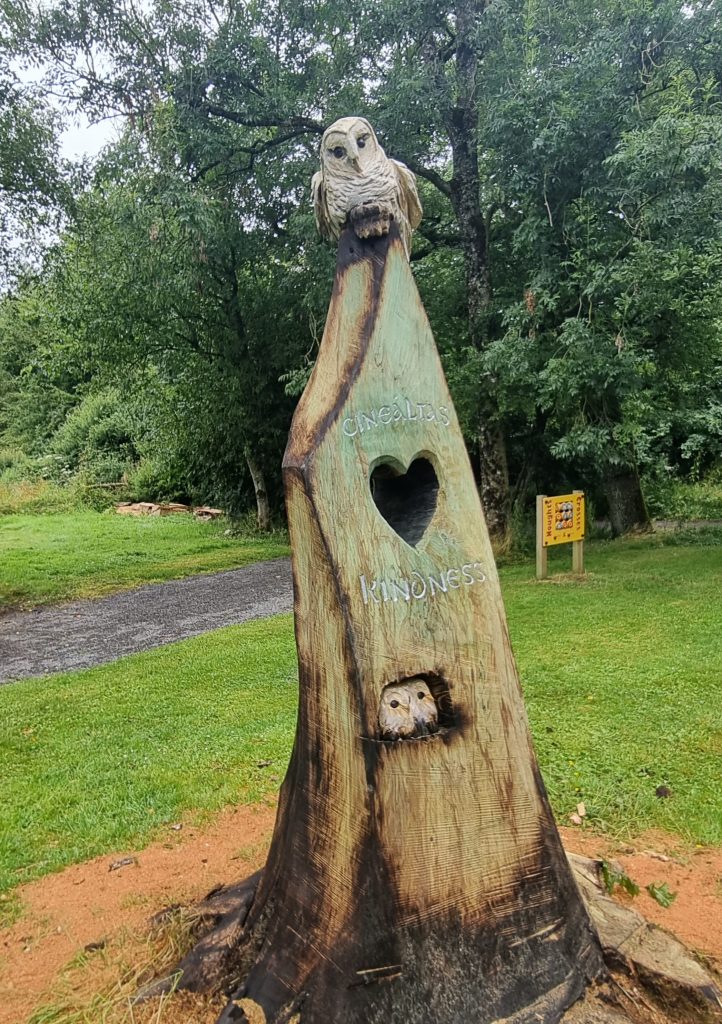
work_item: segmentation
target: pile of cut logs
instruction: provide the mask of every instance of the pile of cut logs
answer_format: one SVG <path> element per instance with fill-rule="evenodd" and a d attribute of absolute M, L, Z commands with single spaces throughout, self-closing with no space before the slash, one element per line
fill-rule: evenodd
<path fill-rule="evenodd" d="M 182 503 L 120 502 L 115 507 L 117 514 L 136 516 L 148 515 L 157 516 L 162 516 L 187 513 L 202 521 L 208 521 L 219 518 L 225 514 L 222 510 L 205 506 L 190 506 Z"/>

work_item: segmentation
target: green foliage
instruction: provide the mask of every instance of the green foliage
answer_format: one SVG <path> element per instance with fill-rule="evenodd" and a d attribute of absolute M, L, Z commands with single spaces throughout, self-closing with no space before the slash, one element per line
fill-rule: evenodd
<path fill-rule="evenodd" d="M 601 874 L 603 883 L 608 894 L 611 895 L 616 887 L 623 889 L 630 897 L 635 898 L 641 891 L 639 885 L 631 879 L 629 875 L 615 867 L 608 860 L 601 860 Z M 667 882 L 661 883 L 651 883 L 644 887 L 650 897 L 665 908 L 669 908 L 676 898 L 676 894 L 670 891 Z"/>
<path fill-rule="evenodd" d="M 0 299 L 0 445 L 20 449 L 31 457 L 47 452 L 49 440 L 76 401 L 75 391 L 82 377 L 69 368 L 66 352 L 67 340 L 61 323 L 62 311 L 47 284 L 39 281 L 28 281 L 14 292 Z"/>
<path fill-rule="evenodd" d="M 181 467 L 173 467 L 173 455 L 165 451 L 154 457 L 150 456 L 143 457 L 136 465 L 126 472 L 126 485 L 129 498 L 134 501 L 176 501 L 185 496 L 181 482 L 183 476 Z"/>
<path fill-rule="evenodd" d="M 498 378 L 507 407 L 518 415 L 535 407 L 543 414 L 550 455 L 574 467 L 591 485 L 609 467 L 659 464 L 660 460 L 694 458 L 705 467 L 719 450 L 720 297 L 718 290 L 722 240 L 719 229 L 721 118 L 717 86 L 701 67 L 705 57 L 692 46 L 698 31 L 719 31 L 719 23 L 700 7 L 687 17 L 673 4 L 658 4 L 651 18 L 633 5 L 623 13 L 610 3 L 582 36 L 570 20 L 561 21 L 554 44 L 545 38 L 535 51 L 539 61 L 495 110 L 494 138 L 505 161 L 507 187 L 526 212 L 518 221 L 513 245 L 528 286 L 523 300 L 506 308 L 507 333 L 490 346 L 487 366 Z M 654 42 L 677 20 L 679 30 L 675 44 L 666 48 Z M 558 62 L 569 49 L 581 59 Z M 551 113 L 542 128 L 542 106 Z"/>
<path fill-rule="evenodd" d="M 645 888 L 650 897 L 666 909 L 670 907 L 674 902 L 677 894 L 669 890 L 667 882 L 661 883 L 649 883 Z"/>
<path fill-rule="evenodd" d="M 640 891 L 639 885 L 632 880 L 626 873 L 617 869 L 608 860 L 604 859 L 601 862 L 601 875 L 604 886 L 608 894 L 612 895 L 616 887 L 623 889 L 629 896 L 634 897 L 638 895 Z"/>
<path fill-rule="evenodd" d="M 62 210 L 70 202 L 70 190 L 67 183 L 68 169 L 58 155 L 59 116 L 49 106 L 40 88 L 23 80 L 18 61 L 21 46 L 17 30 L 22 27 L 19 5 L 3 0 L 0 4 L 0 170 L 0 291 L 19 276 L 22 271 L 47 245 L 47 234 L 58 226 Z"/>
<path fill-rule="evenodd" d="M 20 448 L 5 447 L 0 449 L 0 481 L 17 481 L 30 479 L 37 472 L 35 463 Z"/>
<path fill-rule="evenodd" d="M 404 0 L 376 0 L 362 8 L 247 4 L 240 12 L 212 4 L 213 16 L 156 2 L 109 11 L 108 0 L 70 0 L 14 15 L 7 46 L 46 59 L 49 77 L 94 117 L 124 112 L 123 132 L 77 197 L 60 246 L 38 281 L 26 284 L 0 307 L 0 443 L 40 455 L 74 403 L 114 385 L 146 412 L 132 440 L 145 465 L 138 478 L 147 497 L 154 479 L 166 495 L 191 495 L 241 510 L 253 501 L 245 452 L 262 466 L 276 507 L 280 507 L 279 461 L 294 402 L 313 365 L 328 297 L 334 254 L 316 238 L 307 189 L 322 127 L 351 109 L 370 116 L 390 154 L 407 161 L 419 175 L 426 216 L 414 245 L 414 265 L 473 458 L 477 458 L 481 418 L 497 425 L 505 438 L 514 502 L 527 505 L 535 492 L 583 486 L 603 513 L 619 474 L 703 479 L 722 458 L 722 221 L 722 77 L 715 55 L 722 45 L 722 17 L 716 5 L 700 0 L 561 2 L 544 8 L 500 3 L 410 4 Z M 471 316 L 468 289 L 477 259 L 489 272 L 479 316 Z M 478 161 L 473 216 L 459 205 L 470 162 Z M 94 456 L 98 479 L 120 472 L 124 456 Z"/>
<path fill-rule="evenodd" d="M 696 519 L 722 521 L 722 480 L 718 472 L 705 480 L 691 483 L 669 476 L 653 478 L 647 483 L 645 490 L 649 511 L 654 518 L 678 520 L 682 522 Z"/>
<path fill-rule="evenodd" d="M 71 411 L 50 441 L 51 452 L 59 458 L 58 473 L 60 477 L 81 472 L 84 479 L 91 483 L 114 483 L 119 481 L 139 458 L 133 435 L 135 424 L 127 403 L 116 388 L 90 393 Z"/>
<path fill-rule="evenodd" d="M 253 498 L 244 455 L 247 448 L 266 471 L 274 470 L 269 489 L 278 501 L 278 468 L 292 409 L 279 378 L 309 344 L 304 290 L 283 239 L 274 247 L 261 231 L 246 228 L 232 209 L 228 182 L 185 182 L 173 168 L 173 154 L 167 154 L 168 116 L 160 111 L 150 136 L 143 141 L 130 132 L 117 152 L 113 173 L 125 180 L 101 184 L 79 204 L 80 225 L 68 247 L 57 256 L 52 281 L 71 340 L 68 353 L 81 374 L 92 365 L 122 398 L 123 413 L 104 425 L 105 435 L 86 439 L 92 450 L 113 451 L 116 471 L 138 453 L 151 463 L 164 493 L 219 504 L 233 512 L 246 507 Z M 59 448 L 90 468 L 97 456 L 81 455 L 65 433 L 77 434 L 76 419 L 61 431 Z M 137 147 L 142 143 L 152 147 L 161 167 L 153 171 L 143 165 Z M 143 484 L 146 493 L 152 478 L 146 468 Z"/>

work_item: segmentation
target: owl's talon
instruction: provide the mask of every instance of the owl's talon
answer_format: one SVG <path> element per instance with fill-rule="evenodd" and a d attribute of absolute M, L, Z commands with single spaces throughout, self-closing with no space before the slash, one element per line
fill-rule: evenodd
<path fill-rule="evenodd" d="M 373 203 L 367 203 L 356 206 L 350 211 L 349 220 L 358 238 L 384 237 L 389 232 L 393 215 L 389 209 L 379 204 Z"/>

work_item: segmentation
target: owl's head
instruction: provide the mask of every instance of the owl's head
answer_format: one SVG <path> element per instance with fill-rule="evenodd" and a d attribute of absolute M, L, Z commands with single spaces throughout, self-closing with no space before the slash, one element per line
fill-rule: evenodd
<path fill-rule="evenodd" d="M 434 698 L 426 682 L 420 677 L 413 677 L 402 684 L 396 683 L 387 686 L 382 692 L 378 718 L 382 738 L 394 739 L 425 735 L 436 731 L 438 727 L 438 712 Z"/>
<path fill-rule="evenodd" d="M 372 166 L 381 150 L 374 131 L 369 122 L 362 117 L 344 117 L 333 123 L 323 135 L 320 154 L 322 165 L 335 174 L 354 176 L 365 173 L 366 169 Z"/>

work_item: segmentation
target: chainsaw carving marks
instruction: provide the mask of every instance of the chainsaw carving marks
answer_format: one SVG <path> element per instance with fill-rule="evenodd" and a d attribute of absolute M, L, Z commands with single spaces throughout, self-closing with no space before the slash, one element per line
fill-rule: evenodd
<path fill-rule="evenodd" d="M 503 1019 L 556 1021 L 595 970 L 597 953 L 571 879 L 531 750 L 526 715 L 508 640 L 499 583 L 471 468 L 430 329 L 395 225 L 387 238 L 360 240 L 348 229 L 340 242 L 338 269 L 325 332 L 311 380 L 297 407 L 284 461 L 286 500 L 293 553 L 296 638 L 299 652 L 300 708 L 294 753 L 283 791 L 273 846 L 251 924 L 268 921 L 259 960 L 239 998 L 254 999 L 274 1024 L 287 1019 L 286 1003 L 302 993 L 305 1023 L 455 1024 L 472 1019 L 484 1024 Z"/>

